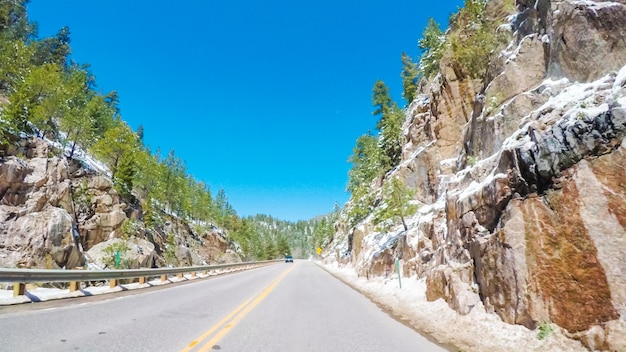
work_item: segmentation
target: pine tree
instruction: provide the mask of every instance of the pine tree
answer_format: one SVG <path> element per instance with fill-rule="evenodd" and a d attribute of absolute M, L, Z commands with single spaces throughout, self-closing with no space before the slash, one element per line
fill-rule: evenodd
<path fill-rule="evenodd" d="M 398 165 L 401 159 L 402 145 L 402 132 L 401 127 L 404 120 L 404 112 L 395 105 L 388 109 L 382 118 L 379 143 L 382 151 L 381 163 L 384 171 L 387 171 Z"/>
<path fill-rule="evenodd" d="M 380 80 L 375 83 L 373 90 L 372 102 L 376 109 L 372 114 L 381 116 L 375 127 L 380 131 L 380 147 L 382 150 L 380 161 L 381 168 L 384 173 L 399 164 L 401 153 L 401 148 L 402 142 L 401 137 L 401 127 L 404 117 L 404 113 L 391 98 L 388 87 Z"/>
<path fill-rule="evenodd" d="M 93 91 L 89 89 L 89 82 L 88 73 L 78 67 L 72 66 L 64 77 L 64 99 L 66 102 L 64 112 L 59 120 L 61 129 L 65 132 L 65 143 L 71 143 L 71 149 L 68 158 L 72 158 L 77 144 L 86 149 L 90 147 L 95 141 L 97 137 L 95 126 L 96 116 L 101 113 L 106 107 L 102 98 L 96 95 Z M 111 119 L 112 115 L 107 118 Z"/>
<path fill-rule="evenodd" d="M 70 33 L 69 29 L 66 25 L 58 31 L 55 37 L 46 38 L 34 44 L 36 49 L 32 59 L 33 65 L 42 65 L 48 63 L 56 64 L 65 69 L 68 65 L 67 58 L 71 52 L 70 43 Z"/>
<path fill-rule="evenodd" d="M 228 212 L 229 205 L 227 196 L 223 189 L 219 189 L 217 194 L 215 198 L 215 209 L 216 213 L 214 215 L 219 225 L 224 225 Z"/>
<path fill-rule="evenodd" d="M 159 203 L 164 204 L 164 199 L 163 174 L 164 166 L 160 164 L 155 156 L 150 155 L 149 151 L 140 148 L 135 154 L 135 159 L 137 170 L 137 176 L 134 181 L 134 186 L 138 193 L 140 198 L 157 200 Z"/>
<path fill-rule="evenodd" d="M 142 124 L 140 124 L 137 129 L 136 133 L 140 142 L 143 144 L 144 134 L 144 128 Z"/>
<path fill-rule="evenodd" d="M 286 255 L 291 254 L 291 250 L 287 239 L 286 236 L 283 235 L 278 238 L 277 245 L 277 251 L 278 255 Z"/>
<path fill-rule="evenodd" d="M 6 117 L 19 130 L 31 132 L 45 131 L 54 127 L 53 119 L 61 117 L 65 109 L 65 100 L 62 91 L 64 87 L 62 86 L 60 69 L 56 65 L 50 64 L 33 67 L 25 77 L 23 81 L 15 85 L 15 92 L 8 97 L 11 102 L 6 112 Z M 35 129 L 31 129 L 31 124 Z"/>
<path fill-rule="evenodd" d="M 277 247 L 272 238 L 266 238 L 265 241 L 265 251 L 264 249 L 265 255 L 265 259 L 268 260 L 276 259 L 278 256 Z"/>
<path fill-rule="evenodd" d="M 453 58 L 470 78 L 477 79 L 482 79 L 486 74 L 491 61 L 498 55 L 498 46 L 505 45 L 508 40 L 504 32 L 498 33 L 496 29 L 500 23 L 496 20 L 492 20 L 487 17 L 487 0 L 465 0 L 464 5 L 455 18 L 455 24 L 460 30 L 454 32 L 450 37 L 450 45 L 453 54 Z"/>
<path fill-rule="evenodd" d="M 5 32 L 0 32 L 0 64 L 0 90 L 7 95 L 14 93 L 19 85 L 23 83 L 24 77 L 28 76 L 33 67 L 30 61 L 34 51 L 33 47 L 26 45 L 23 41 L 7 39 L 3 34 Z"/>
<path fill-rule="evenodd" d="M 419 72 L 417 66 L 407 54 L 403 51 L 401 58 L 403 64 L 403 68 L 401 73 L 401 77 L 403 81 L 403 96 L 408 105 L 412 102 L 416 95 L 417 91 L 417 84 L 419 80 Z"/>
<path fill-rule="evenodd" d="M 167 158 L 163 161 L 164 171 L 163 175 L 164 179 L 163 181 L 165 196 L 165 200 L 169 206 L 169 209 L 177 213 L 181 216 L 183 216 L 184 206 L 183 193 L 185 185 L 186 166 L 182 160 L 176 156 L 175 151 L 171 150 L 168 154 Z"/>
<path fill-rule="evenodd" d="M 131 196 L 131 193 L 133 189 L 133 182 L 136 172 L 136 164 L 132 153 L 127 153 L 122 155 L 119 162 L 114 178 L 114 185 L 119 195 L 128 200 Z"/>
<path fill-rule="evenodd" d="M 25 41 L 36 34 L 36 25 L 30 22 L 27 17 L 27 10 L 26 6 L 30 0 L 15 0 L 7 1 L 0 1 L 0 35 L 12 40 L 18 40 Z"/>
<path fill-rule="evenodd" d="M 373 89 L 372 98 L 373 106 L 377 108 L 371 113 L 375 116 L 384 115 L 386 109 L 391 108 L 395 104 L 391 98 L 389 91 L 389 89 L 383 81 L 377 80 L 374 85 Z M 378 125 L 376 129 L 379 129 Z"/>
<path fill-rule="evenodd" d="M 415 193 L 406 186 L 399 178 L 394 177 L 387 182 L 383 188 L 383 205 L 378 207 L 374 215 L 373 222 L 377 225 L 393 219 L 397 217 L 401 220 L 404 230 L 408 230 L 406 223 L 405 218 L 413 214 L 417 211 L 417 206 L 410 203 Z"/>
<path fill-rule="evenodd" d="M 445 36 L 439 25 L 433 18 L 429 18 L 427 25 L 423 33 L 423 37 L 418 42 L 418 46 L 423 52 L 421 57 L 419 70 L 422 71 L 425 77 L 429 78 L 439 71 L 439 65 L 440 61 L 443 56 L 445 47 Z"/>
<path fill-rule="evenodd" d="M 381 155 L 377 145 L 378 141 L 377 138 L 368 133 L 359 137 L 353 150 L 353 155 L 349 157 L 348 161 L 352 163 L 352 167 L 348 175 L 349 177 L 347 189 L 350 193 L 354 193 L 357 189 L 368 185 L 373 179 L 379 175 L 381 169 L 380 164 Z"/>
<path fill-rule="evenodd" d="M 104 160 L 111 169 L 113 178 L 115 176 L 119 163 L 123 156 L 128 153 L 134 153 L 138 151 L 138 147 L 136 135 L 134 133 L 126 123 L 122 121 L 118 121 L 117 126 L 106 131 L 103 137 L 95 143 L 92 149 L 95 154 L 102 160 Z"/>

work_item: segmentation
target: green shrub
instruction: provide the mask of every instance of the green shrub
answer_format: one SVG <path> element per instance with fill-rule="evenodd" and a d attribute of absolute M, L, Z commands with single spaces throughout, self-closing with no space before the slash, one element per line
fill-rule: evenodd
<path fill-rule="evenodd" d="M 538 328 L 539 331 L 537 337 L 539 340 L 543 340 L 545 338 L 553 332 L 553 328 L 552 327 L 549 323 L 545 322 L 541 324 L 540 325 Z"/>
<path fill-rule="evenodd" d="M 178 259 L 176 255 L 176 246 L 175 237 L 173 233 L 170 233 L 168 236 L 165 247 L 164 256 L 164 258 L 167 264 L 178 265 Z"/>
<path fill-rule="evenodd" d="M 121 236 L 123 239 L 127 239 L 134 236 L 134 237 L 138 237 L 142 234 L 143 230 L 143 228 L 141 222 L 132 219 L 128 219 L 123 222 L 123 223 L 121 227 Z"/>
<path fill-rule="evenodd" d="M 103 259 L 104 264 L 111 268 L 116 268 L 115 262 L 118 251 L 121 259 L 117 268 L 122 269 L 126 269 L 130 268 L 130 262 L 127 260 L 123 260 L 122 256 L 130 249 L 128 242 L 126 240 L 122 240 L 109 245 L 104 249 L 105 256 Z"/>
<path fill-rule="evenodd" d="M 75 206 L 79 209 L 87 209 L 91 207 L 93 200 L 93 198 L 89 191 L 90 190 L 88 184 L 86 180 L 85 180 L 80 183 L 72 193 Z"/>

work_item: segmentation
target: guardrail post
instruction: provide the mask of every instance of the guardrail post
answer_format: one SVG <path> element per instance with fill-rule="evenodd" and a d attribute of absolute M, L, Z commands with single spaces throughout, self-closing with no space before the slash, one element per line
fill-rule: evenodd
<path fill-rule="evenodd" d="M 114 288 L 118 286 L 118 280 L 116 279 L 110 279 L 109 282 L 109 286 L 110 288 Z"/>
<path fill-rule="evenodd" d="M 69 290 L 70 292 L 74 292 L 80 289 L 80 282 L 76 281 L 70 281 L 69 284 Z M 76 267 L 71 270 L 81 270 L 84 268 L 80 267 Z"/>
<path fill-rule="evenodd" d="M 161 282 L 163 282 L 167 281 L 167 275 L 161 275 Z"/>
<path fill-rule="evenodd" d="M 191 274 L 192 277 L 195 278 L 197 274 L 194 270 Z"/>
<path fill-rule="evenodd" d="M 183 273 L 178 273 L 177 276 L 178 279 L 182 279 L 183 277 Z"/>
<path fill-rule="evenodd" d="M 16 297 L 21 295 L 25 295 L 25 283 L 14 283 L 13 288 L 13 296 Z"/>
<path fill-rule="evenodd" d="M 145 284 L 146 282 L 146 277 L 139 277 L 139 284 Z"/>
<path fill-rule="evenodd" d="M 76 281 L 70 281 L 69 284 L 69 290 L 70 292 L 74 292 L 78 290 L 79 283 Z"/>

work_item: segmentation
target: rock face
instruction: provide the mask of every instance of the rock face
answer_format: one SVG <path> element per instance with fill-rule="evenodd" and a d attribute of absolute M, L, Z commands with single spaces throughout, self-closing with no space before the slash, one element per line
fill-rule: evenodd
<path fill-rule="evenodd" d="M 402 162 L 388 176 L 398 176 L 416 191 L 415 200 L 421 204 L 419 211 L 408 221 L 409 231 L 376 232 L 369 217 L 353 229 L 339 223 L 332 248 L 344 260 L 350 260 L 359 274 L 365 276 L 390 274 L 395 257 L 402 258 L 404 274 L 426 278 L 428 300 L 443 299 L 460 314 L 467 314 L 478 302 L 509 324 L 520 324 L 532 329 L 545 322 L 554 322 L 591 349 L 624 350 L 626 344 L 626 217 L 626 1 L 518 1 L 516 5 L 517 14 L 511 17 L 512 42 L 492 64 L 493 74 L 481 81 L 471 81 L 458 74 L 449 53 L 441 62 L 441 73 L 434 79 L 421 85 L 422 91 L 406 110 Z M 500 1 L 490 1 L 493 13 L 500 11 Z"/>
<path fill-rule="evenodd" d="M 114 244 L 122 238 L 129 243 L 129 250 L 125 255 L 126 267 L 158 266 L 165 265 L 165 246 L 169 234 L 173 234 L 177 247 L 174 253 L 179 265 L 199 265 L 208 263 L 241 261 L 233 247 L 218 230 L 204 230 L 200 225 L 194 230 L 188 223 L 162 212 L 159 217 L 167 220 L 147 231 L 141 221 L 141 206 L 130 206 L 122 202 L 108 176 L 100 174 L 78 160 L 68 160 L 53 155 L 55 150 L 47 141 L 32 137 L 19 139 L 2 150 L 0 161 L 0 267 L 52 268 L 69 268 L 82 267 L 87 264 L 101 269 L 104 265 L 102 256 L 106 247 Z"/>

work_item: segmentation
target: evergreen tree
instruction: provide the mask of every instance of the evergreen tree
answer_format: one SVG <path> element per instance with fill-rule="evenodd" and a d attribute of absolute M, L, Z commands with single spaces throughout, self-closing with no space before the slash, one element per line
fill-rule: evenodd
<path fill-rule="evenodd" d="M 380 147 L 382 150 L 380 161 L 380 165 L 383 173 L 398 165 L 401 155 L 401 147 L 402 143 L 401 136 L 401 126 L 404 118 L 404 114 L 390 96 L 388 87 L 380 80 L 374 84 L 372 99 L 373 106 L 377 109 L 372 114 L 381 116 L 375 127 L 380 131 Z"/>
<path fill-rule="evenodd" d="M 105 95 L 100 97 L 103 101 L 103 104 L 98 104 L 107 107 L 99 110 L 100 113 L 94 115 L 94 130 L 97 136 L 102 136 L 108 130 L 116 126 L 116 121 L 121 120 L 119 105 L 119 99 L 118 95 L 116 91 L 111 91 Z"/>
<path fill-rule="evenodd" d="M 271 238 L 266 238 L 265 241 L 265 251 L 264 249 L 265 255 L 265 259 L 268 260 L 276 259 L 278 257 L 278 253 L 276 245 L 273 239 Z"/>
<path fill-rule="evenodd" d="M 63 68 L 68 66 L 67 58 L 71 52 L 70 43 L 70 33 L 69 29 L 66 25 L 58 31 L 55 37 L 46 38 L 35 43 L 35 52 L 32 61 L 34 65 L 42 65 L 48 63 L 56 64 Z"/>
<path fill-rule="evenodd" d="M 142 204 L 143 215 L 143 219 L 144 225 L 146 229 L 153 229 L 156 224 L 157 220 L 157 217 L 154 210 L 151 199 L 147 198 Z"/>
<path fill-rule="evenodd" d="M 120 159 L 114 178 L 114 185 L 116 190 L 121 197 L 128 199 L 131 197 L 131 193 L 133 189 L 133 182 L 136 172 L 136 165 L 133 153 L 124 153 Z"/>
<path fill-rule="evenodd" d="M 403 51 L 401 58 L 403 68 L 401 73 L 401 77 L 403 81 L 403 96 L 408 105 L 413 101 L 416 95 L 417 91 L 417 84 L 419 80 L 419 72 L 417 66 L 407 54 Z"/>
<path fill-rule="evenodd" d="M 278 237 L 277 246 L 277 251 L 278 255 L 286 255 L 291 254 L 291 250 L 287 239 L 286 236 L 283 235 Z"/>
<path fill-rule="evenodd" d="M 174 150 L 171 150 L 168 154 L 167 158 L 163 161 L 164 167 L 164 182 L 163 182 L 165 194 L 165 199 L 171 210 L 183 216 L 183 204 L 184 204 L 181 192 L 184 186 L 184 180 L 186 172 L 186 168 L 182 160 L 176 156 Z"/>
<path fill-rule="evenodd" d="M 248 261 L 253 259 L 254 255 L 253 253 L 255 248 L 254 243 L 253 237 L 256 236 L 253 225 L 250 220 L 246 219 L 242 219 L 239 227 L 237 231 L 233 231 L 231 238 L 237 243 L 239 244 L 243 253 L 244 260 Z"/>
<path fill-rule="evenodd" d="M 141 123 L 138 127 L 138 128 L 136 133 L 138 138 L 143 145 L 144 133 L 144 128 L 142 124 Z"/>
<path fill-rule="evenodd" d="M 223 189 L 219 189 L 217 194 L 215 198 L 215 210 L 216 212 L 214 216 L 220 225 L 223 225 L 225 219 L 227 215 L 228 204 L 228 200 L 225 192 Z"/>
<path fill-rule="evenodd" d="M 383 81 L 377 80 L 374 85 L 373 89 L 372 100 L 373 104 L 376 108 L 372 114 L 376 116 L 378 115 L 382 115 L 385 113 L 385 109 L 391 108 L 395 104 L 391 98 L 389 93 L 389 89 Z M 376 128 L 379 129 L 379 127 Z"/>
<path fill-rule="evenodd" d="M 453 58 L 470 78 L 475 79 L 482 79 L 486 74 L 490 63 L 499 53 L 498 47 L 507 43 L 506 34 L 495 31 L 501 22 L 487 18 L 487 0 L 465 0 L 464 7 L 460 9 L 455 19 L 456 26 L 461 30 L 456 31 L 450 35 L 450 44 L 453 54 Z"/>
<path fill-rule="evenodd" d="M 422 71 L 425 77 L 430 78 L 439 71 L 439 65 L 440 61 L 443 56 L 445 47 L 445 37 L 443 32 L 437 23 L 433 18 L 429 18 L 427 25 L 423 33 L 423 37 L 418 42 L 418 46 L 422 51 L 422 56 L 420 60 L 420 71 Z"/>
<path fill-rule="evenodd" d="M 134 181 L 134 186 L 138 193 L 140 198 L 148 200 L 153 199 L 162 204 L 165 200 L 163 195 L 164 193 L 163 181 L 164 177 L 163 174 L 164 166 L 160 164 L 155 156 L 150 155 L 149 151 L 142 149 L 135 152 L 135 159 L 137 170 L 137 176 Z"/>
<path fill-rule="evenodd" d="M 348 161 L 353 164 L 349 174 L 349 178 L 347 190 L 351 193 L 353 193 L 359 188 L 368 186 L 373 179 L 379 175 L 380 171 L 380 165 L 381 155 L 377 145 L 378 141 L 376 137 L 372 136 L 368 133 L 359 137 L 353 150 L 353 155 L 349 157 Z"/>
<path fill-rule="evenodd" d="M 33 54 L 33 50 L 32 46 L 27 46 L 22 40 L 9 40 L 0 33 L 0 90 L 7 95 L 15 93 L 18 87 L 23 83 L 24 77 L 28 76 L 33 67 L 30 60 Z"/>
<path fill-rule="evenodd" d="M 92 151 L 102 160 L 104 160 L 111 169 L 112 173 L 112 177 L 115 177 L 121 159 L 127 154 L 135 153 L 138 149 L 137 139 L 134 133 L 126 123 L 122 121 L 118 121 L 117 126 L 114 127 L 105 132 L 104 136 L 94 144 Z"/>
<path fill-rule="evenodd" d="M 36 25 L 30 22 L 27 17 L 27 11 L 26 6 L 30 0 L 2 0 L 0 3 L 0 36 L 12 40 L 18 40 L 25 41 L 36 34 Z"/>
<path fill-rule="evenodd" d="M 89 89 L 89 76 L 87 72 L 76 66 L 69 68 L 68 73 L 64 77 L 64 112 L 59 120 L 61 130 L 65 131 L 65 143 L 71 143 L 69 158 L 72 158 L 77 144 L 84 148 L 88 148 L 95 142 L 98 137 L 95 126 L 100 114 L 107 115 L 108 120 L 113 118 L 110 112 L 106 113 L 107 107 L 102 98 Z"/>
<path fill-rule="evenodd" d="M 378 207 L 374 215 L 373 223 L 378 224 L 383 223 L 396 217 L 400 219 L 405 231 L 409 230 L 406 224 L 405 218 L 413 214 L 417 211 L 417 206 L 410 203 L 414 195 L 413 191 L 407 188 L 405 184 L 397 177 L 394 177 L 386 183 L 383 188 L 383 205 Z"/>
<path fill-rule="evenodd" d="M 359 187 L 352 192 L 350 200 L 346 206 L 345 211 L 348 218 L 348 222 L 351 227 L 355 226 L 370 214 L 371 214 L 374 208 L 375 195 L 369 187 Z"/>
<path fill-rule="evenodd" d="M 404 120 L 404 112 L 395 105 L 388 109 L 387 109 L 381 120 L 380 127 L 380 132 L 379 145 L 382 150 L 381 164 L 385 172 L 391 169 L 399 164 L 401 158 L 402 144 L 402 132 L 401 127 Z"/>
<path fill-rule="evenodd" d="M 39 131 L 44 131 L 49 128 L 53 128 L 52 118 L 58 118 L 63 114 L 64 100 L 61 91 L 61 74 L 58 67 L 52 64 L 47 64 L 32 68 L 21 83 L 16 86 L 14 93 L 9 96 L 11 103 L 6 112 L 6 118 L 17 128 L 22 131 L 32 132 Z"/>

